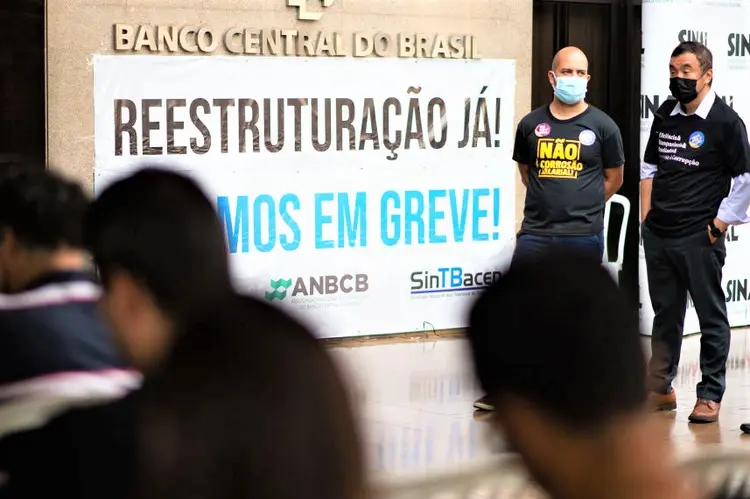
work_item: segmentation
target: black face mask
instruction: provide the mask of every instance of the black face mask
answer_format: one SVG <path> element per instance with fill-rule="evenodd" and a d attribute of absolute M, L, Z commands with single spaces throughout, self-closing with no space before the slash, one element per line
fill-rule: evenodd
<path fill-rule="evenodd" d="M 696 99 L 698 95 L 697 86 L 697 80 L 676 77 L 672 77 L 670 80 L 670 91 L 673 97 L 678 100 L 679 103 L 684 105 L 689 103 Z"/>

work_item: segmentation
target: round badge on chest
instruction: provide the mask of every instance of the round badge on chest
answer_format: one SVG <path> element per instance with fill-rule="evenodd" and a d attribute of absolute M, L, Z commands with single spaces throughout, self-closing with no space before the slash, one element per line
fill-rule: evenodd
<path fill-rule="evenodd" d="M 551 126 L 547 123 L 539 123 L 536 127 L 534 131 L 535 135 L 538 137 L 545 137 L 551 133 Z"/>
<path fill-rule="evenodd" d="M 590 146 L 594 144 L 596 140 L 596 134 L 592 131 L 587 129 L 580 132 L 579 136 L 579 140 L 583 146 Z"/>
<path fill-rule="evenodd" d="M 704 134 L 700 131 L 693 131 L 689 137 L 688 142 L 691 148 L 696 149 L 700 148 L 704 144 L 705 140 Z"/>

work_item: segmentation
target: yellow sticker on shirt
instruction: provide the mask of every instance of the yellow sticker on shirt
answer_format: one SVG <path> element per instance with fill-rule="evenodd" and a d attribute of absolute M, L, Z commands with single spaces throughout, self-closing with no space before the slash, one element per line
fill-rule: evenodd
<path fill-rule="evenodd" d="M 538 177 L 543 178 L 555 178 L 578 179 L 578 173 L 583 169 L 583 164 L 580 160 L 581 144 L 580 140 L 573 140 L 557 138 L 539 138 L 537 144 L 536 165 L 539 171 Z"/>

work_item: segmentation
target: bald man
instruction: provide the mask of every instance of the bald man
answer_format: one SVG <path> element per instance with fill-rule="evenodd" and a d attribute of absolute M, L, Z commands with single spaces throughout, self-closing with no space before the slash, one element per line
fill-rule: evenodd
<path fill-rule="evenodd" d="M 527 188 L 523 221 L 517 240 L 512 265 L 523 259 L 532 258 L 553 248 L 561 246 L 578 251 L 598 262 L 602 260 L 604 251 L 603 216 L 605 204 L 621 187 L 623 180 L 624 153 L 620 130 L 613 120 L 602 111 L 585 101 L 589 79 L 588 61 L 584 53 L 576 47 L 565 47 L 555 55 L 547 78 L 554 94 L 552 102 L 534 110 L 523 118 L 518 125 L 512 159 L 517 162 L 522 181 Z M 485 396 L 473 403 L 476 409 L 492 411 L 495 407 Z"/>

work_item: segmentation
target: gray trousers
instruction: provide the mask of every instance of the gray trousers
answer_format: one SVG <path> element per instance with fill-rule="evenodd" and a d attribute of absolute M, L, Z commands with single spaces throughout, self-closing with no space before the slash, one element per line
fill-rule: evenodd
<path fill-rule="evenodd" d="M 706 230 L 692 235 L 678 238 L 662 238 L 654 235 L 645 224 L 641 228 L 648 275 L 648 283 L 652 306 L 655 314 L 651 338 L 652 356 L 649 366 L 649 388 L 655 392 L 668 393 L 676 376 L 680 355 L 688 291 L 692 298 L 699 321 L 701 332 L 700 366 L 702 377 L 696 388 L 696 397 L 721 402 L 724 393 L 726 366 L 730 342 L 730 329 L 727 315 L 725 294 L 722 288 L 722 271 L 726 257 L 725 236 L 721 237 L 712 245 Z"/>

